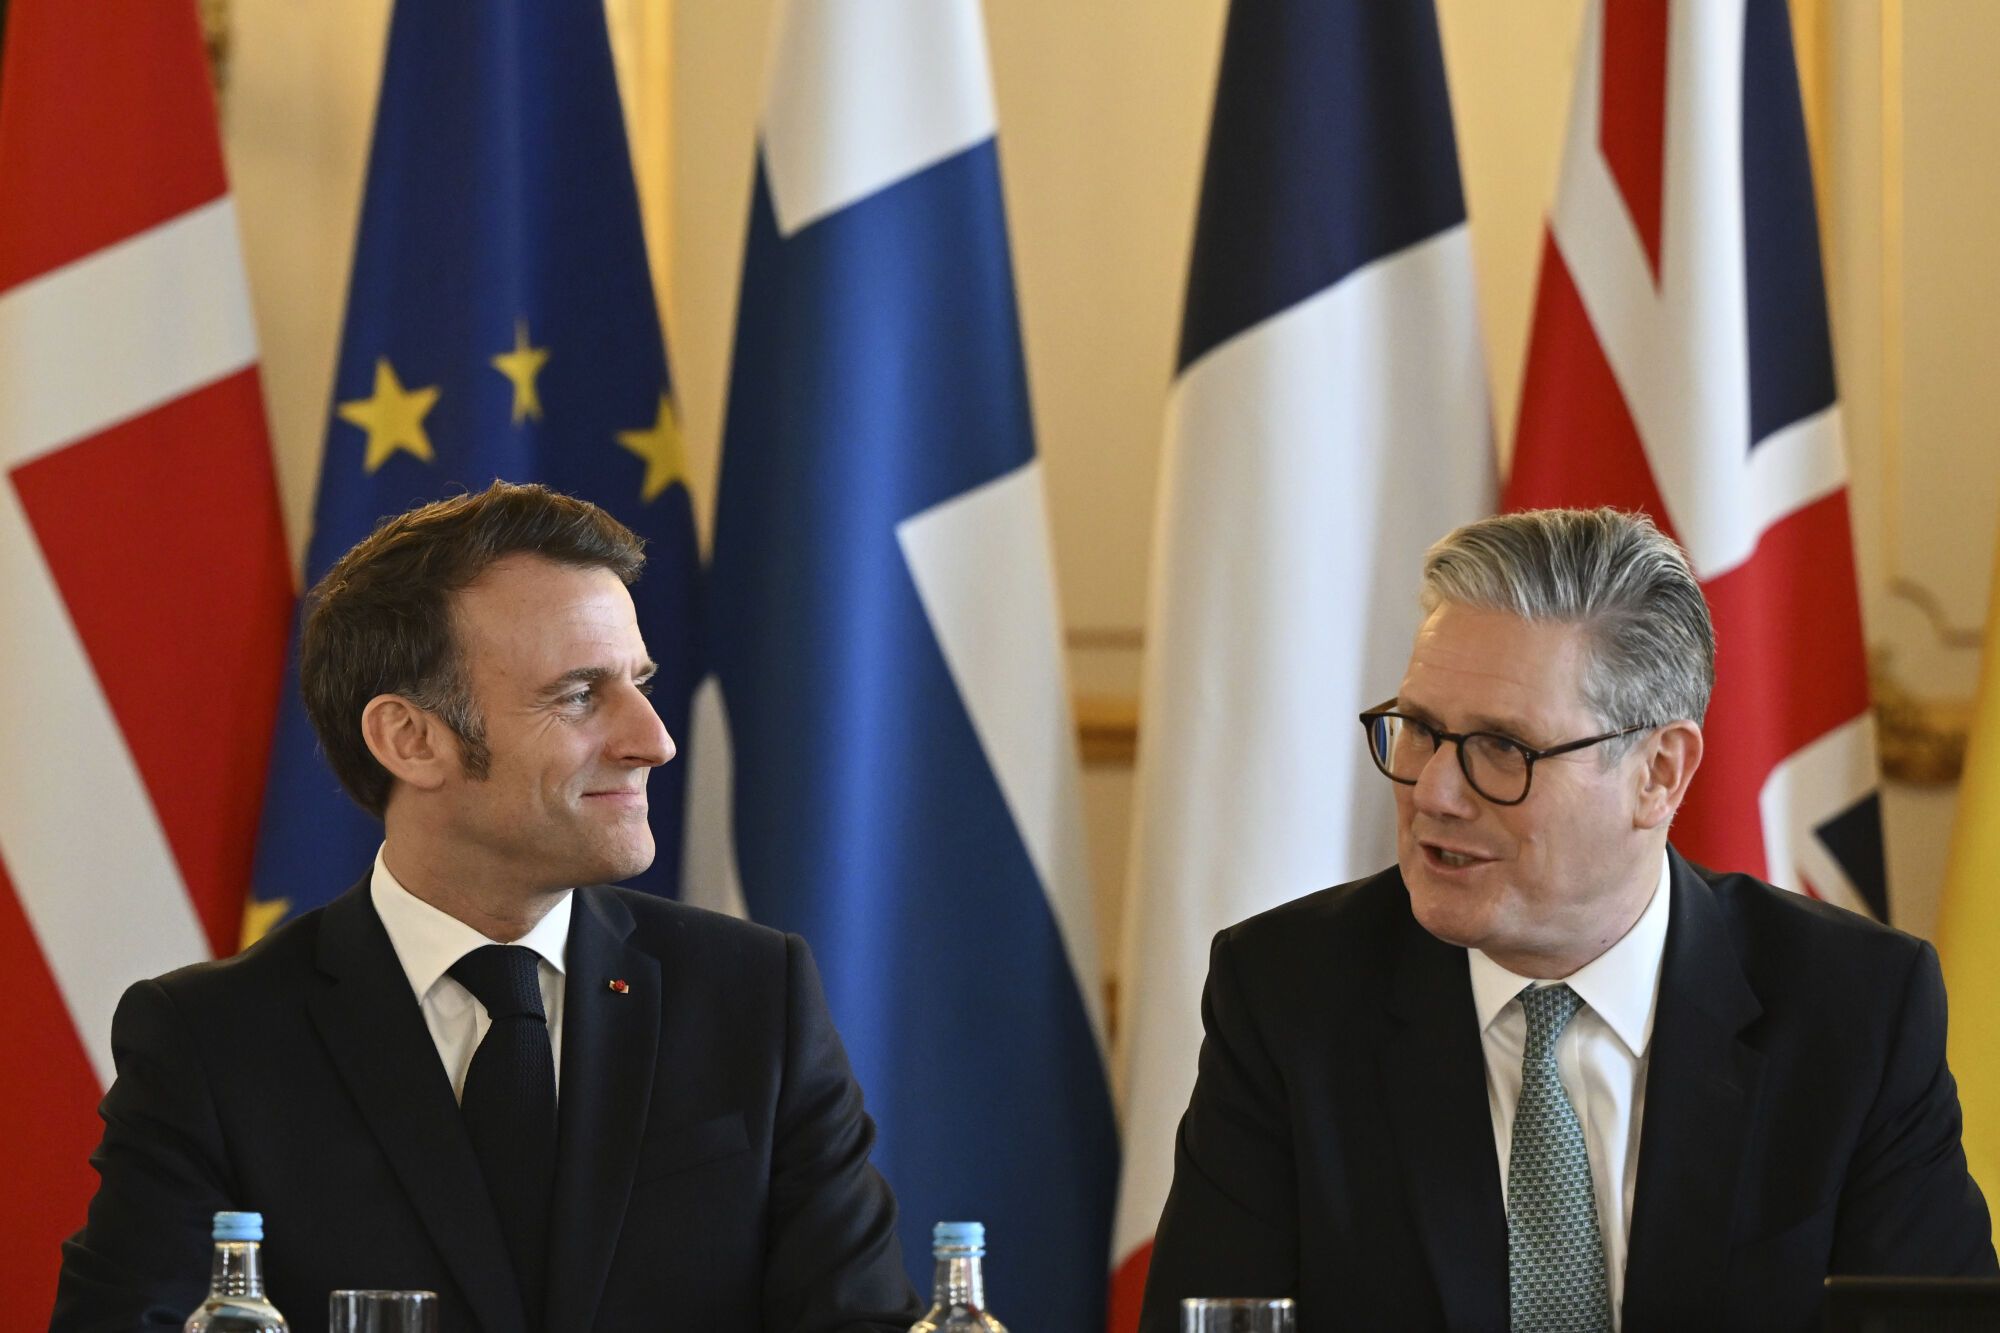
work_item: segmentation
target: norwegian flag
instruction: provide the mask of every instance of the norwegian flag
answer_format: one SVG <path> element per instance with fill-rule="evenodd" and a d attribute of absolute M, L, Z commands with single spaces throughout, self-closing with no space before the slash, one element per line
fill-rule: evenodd
<path fill-rule="evenodd" d="M 1811 175 L 1787 10 L 1782 0 L 1597 0 L 1586 17 L 1560 182 L 1549 224 L 1506 508 L 1611 504 L 1646 511 L 1687 549 L 1712 609 L 1718 637 L 1718 683 L 1706 722 L 1707 757 L 1675 824 L 1674 841 L 1690 857 L 1886 918 L 1887 902 L 1875 759 L 1838 411 Z"/>
<path fill-rule="evenodd" d="M 112 1075 L 109 1029 L 114 1006 L 128 982 L 236 948 L 292 594 L 264 416 L 249 303 L 193 0 L 132 5 L 10 0 L 0 70 L 0 624 L 0 1003 L 7 1014 L 9 1091 L 0 1101 L 0 1172 L 13 1203 L 0 1214 L 0 1328 L 39 1327 L 48 1319 L 63 1236 L 80 1225 L 95 1182 L 87 1160 L 99 1134 L 93 1108 Z"/>

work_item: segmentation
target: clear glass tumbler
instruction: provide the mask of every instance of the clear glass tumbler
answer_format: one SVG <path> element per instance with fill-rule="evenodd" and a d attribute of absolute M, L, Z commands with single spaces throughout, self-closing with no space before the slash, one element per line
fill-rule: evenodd
<path fill-rule="evenodd" d="M 1187 1298 L 1181 1302 L 1181 1333 L 1294 1333 L 1294 1302 L 1288 1298 Z"/>
<path fill-rule="evenodd" d="M 329 1299 L 329 1333 L 438 1333 L 438 1301 L 435 1293 L 427 1291 L 344 1290 L 332 1292 Z"/>

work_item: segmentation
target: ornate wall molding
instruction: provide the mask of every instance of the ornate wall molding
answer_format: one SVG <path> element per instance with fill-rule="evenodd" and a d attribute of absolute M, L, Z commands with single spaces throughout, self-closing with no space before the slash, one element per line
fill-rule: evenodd
<path fill-rule="evenodd" d="M 1871 663 L 1871 685 L 1883 777 L 1892 781 L 1921 786 L 1942 786 L 1956 784 L 1961 776 L 1973 713 L 1972 701 L 1930 698 L 1914 694 L 1893 675 L 1887 650 L 1877 649 Z"/>

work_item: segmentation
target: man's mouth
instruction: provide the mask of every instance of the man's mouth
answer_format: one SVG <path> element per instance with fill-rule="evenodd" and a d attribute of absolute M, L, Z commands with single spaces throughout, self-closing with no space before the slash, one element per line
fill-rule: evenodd
<path fill-rule="evenodd" d="M 1422 843 L 1422 847 L 1426 856 L 1432 863 L 1445 869 L 1456 870 L 1480 864 L 1491 859 L 1471 852 L 1454 849 L 1431 843 Z"/>

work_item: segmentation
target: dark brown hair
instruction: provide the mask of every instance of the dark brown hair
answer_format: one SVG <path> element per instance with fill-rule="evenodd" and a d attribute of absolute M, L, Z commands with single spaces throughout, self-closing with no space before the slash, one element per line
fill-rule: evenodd
<path fill-rule="evenodd" d="M 346 791 L 367 811 L 383 815 L 393 779 L 368 750 L 360 726 L 363 709 L 377 695 L 396 694 L 440 718 L 459 737 L 464 765 L 474 777 L 485 777 L 490 758 L 452 621 L 452 597 L 507 555 L 529 554 L 570 566 L 609 569 L 629 586 L 645 563 L 641 539 L 597 506 L 539 486 L 496 482 L 480 493 L 455 496 L 385 519 L 374 532 L 342 556 L 309 593 L 299 652 L 303 702 L 330 765 Z"/>

